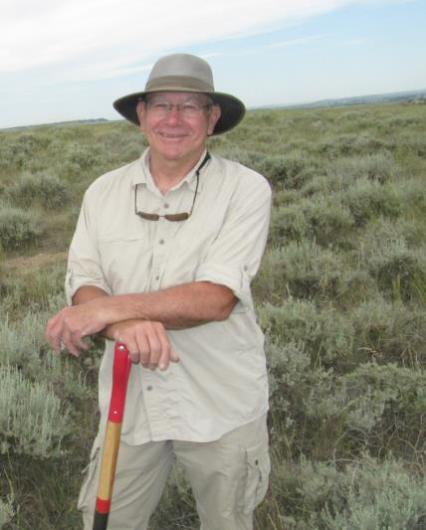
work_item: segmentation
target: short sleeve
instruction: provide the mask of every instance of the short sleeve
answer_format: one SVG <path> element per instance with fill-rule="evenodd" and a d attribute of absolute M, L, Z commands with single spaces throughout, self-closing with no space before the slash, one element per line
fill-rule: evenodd
<path fill-rule="evenodd" d="M 78 220 L 69 251 L 68 261 L 65 284 L 65 290 L 68 303 L 72 304 L 72 298 L 78 289 L 83 286 L 94 286 L 100 288 L 110 295 L 111 292 L 102 270 L 96 237 L 96 227 L 94 222 L 91 217 L 91 212 L 96 212 L 96 205 L 91 203 L 88 193 L 86 192 Z"/>
<path fill-rule="evenodd" d="M 253 306 L 250 287 L 251 282 L 259 268 L 266 244 L 270 219 L 271 199 L 271 189 L 266 179 L 253 171 L 244 168 L 245 172 L 241 175 L 241 179 L 230 200 L 225 219 L 220 231 L 206 254 L 202 263 L 196 271 L 196 281 L 207 281 L 224 285 L 230 288 L 242 304 L 249 307 Z"/>

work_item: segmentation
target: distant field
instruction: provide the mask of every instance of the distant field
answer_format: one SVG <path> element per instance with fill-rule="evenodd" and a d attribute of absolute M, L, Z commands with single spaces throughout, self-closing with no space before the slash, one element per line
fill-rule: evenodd
<path fill-rule="evenodd" d="M 271 387 L 270 425 L 273 463 L 270 491 L 256 514 L 257 530 L 426 530 L 425 426 L 426 394 L 426 105 L 422 102 L 309 109 L 252 110 L 238 129 L 210 141 L 210 150 L 256 169 L 268 178 L 274 190 L 274 205 L 268 249 L 253 286 L 260 323 L 265 332 Z M 145 143 L 136 128 L 121 121 L 78 125 L 66 124 L 0 132 L 0 528 L 7 530 L 77 530 L 81 528 L 75 501 L 96 424 L 96 375 L 102 344 L 97 340 L 89 354 L 79 360 L 53 357 L 41 334 L 47 317 L 64 304 L 62 289 L 66 254 L 85 188 L 99 175 L 139 157 Z M 198 529 L 194 503 L 188 487 L 179 470 L 171 480 L 151 530 Z"/>

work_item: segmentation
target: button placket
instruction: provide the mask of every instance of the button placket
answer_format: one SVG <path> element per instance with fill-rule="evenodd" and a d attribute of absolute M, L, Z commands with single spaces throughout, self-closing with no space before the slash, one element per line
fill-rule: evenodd
<path fill-rule="evenodd" d="M 152 286 L 155 290 L 160 288 L 160 281 L 165 260 L 165 255 L 167 251 L 168 233 L 168 221 L 161 217 L 157 223 L 156 221 L 157 229 L 154 242 L 152 257 L 152 268 L 151 270 Z"/>

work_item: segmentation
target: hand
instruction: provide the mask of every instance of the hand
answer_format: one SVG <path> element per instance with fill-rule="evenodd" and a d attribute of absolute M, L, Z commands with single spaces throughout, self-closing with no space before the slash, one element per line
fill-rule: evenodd
<path fill-rule="evenodd" d="M 169 367 L 170 362 L 178 362 L 179 358 L 172 348 L 164 326 L 161 322 L 134 319 L 120 322 L 111 325 L 106 328 L 106 335 L 117 341 L 125 343 L 130 353 L 130 356 L 133 363 L 140 363 L 144 366 L 152 370 L 158 369 L 165 370 Z"/>
<path fill-rule="evenodd" d="M 99 332 L 106 326 L 107 322 L 104 322 L 101 317 L 101 311 L 97 310 L 95 300 L 79 305 L 64 308 L 46 323 L 45 337 L 47 341 L 57 353 L 66 348 L 71 355 L 79 356 L 81 352 L 87 350 L 89 346 L 84 342 L 83 338 Z"/>

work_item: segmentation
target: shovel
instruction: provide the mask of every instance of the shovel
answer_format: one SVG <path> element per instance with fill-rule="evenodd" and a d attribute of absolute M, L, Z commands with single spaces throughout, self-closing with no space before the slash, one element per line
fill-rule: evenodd
<path fill-rule="evenodd" d="M 113 370 L 112 388 L 109 412 L 104 443 L 96 502 L 93 526 L 93 530 L 107 530 L 108 518 L 110 511 L 115 474 L 124 410 L 128 380 L 131 367 L 131 363 L 128 350 L 125 344 L 120 342 L 115 343 Z"/>

